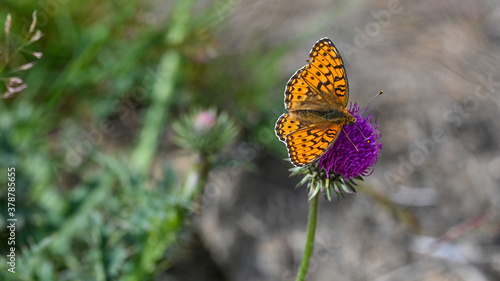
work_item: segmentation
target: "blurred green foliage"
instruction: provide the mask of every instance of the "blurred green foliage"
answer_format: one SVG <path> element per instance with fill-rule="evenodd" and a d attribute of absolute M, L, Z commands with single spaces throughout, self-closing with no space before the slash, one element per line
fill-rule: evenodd
<path fill-rule="evenodd" d="M 177 164 L 163 157 L 174 146 L 169 143 L 170 122 L 194 107 L 213 107 L 229 112 L 244 129 L 243 138 L 271 148 L 280 147 L 275 139 L 272 124 L 282 108 L 282 88 L 285 83 L 278 70 L 284 47 L 253 50 L 245 54 L 218 52 L 223 39 L 218 33 L 227 11 L 236 1 L 215 1 L 204 7 L 194 7 L 194 1 L 169 1 L 165 3 L 153 1 L 29 1 L 7 0 L 0 4 L 0 23 L 10 13 L 12 17 L 12 33 L 23 35 L 29 26 L 32 12 L 38 10 L 38 27 L 45 35 L 29 49 L 44 53 L 36 66 L 21 75 L 29 87 L 14 97 L 0 101 L 0 183 L 6 187 L 6 167 L 16 167 L 16 237 L 17 257 L 16 280 L 149 280 L 169 267 L 175 254 L 175 243 L 189 218 L 192 202 L 178 191 L 183 181 L 172 167 Z M 3 241 L 0 245 L 0 280 L 8 280 L 14 276 L 7 271 L 6 255 L 8 246 Z M 6 228 L 6 192 L 3 188 L 0 194 L 2 240 L 10 234 Z M 161 177 L 152 177 L 152 169 L 160 169 Z"/>

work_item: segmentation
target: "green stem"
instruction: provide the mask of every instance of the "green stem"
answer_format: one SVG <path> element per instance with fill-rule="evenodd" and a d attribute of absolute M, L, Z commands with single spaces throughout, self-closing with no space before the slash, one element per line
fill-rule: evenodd
<path fill-rule="evenodd" d="M 203 190 L 208 180 L 208 175 L 211 169 L 211 165 L 207 155 L 202 154 L 197 156 L 196 162 L 194 164 L 193 168 L 186 178 L 186 181 L 184 186 L 184 190 L 186 198 L 191 202 L 193 202 L 193 208 L 195 213 L 199 214 L 201 211 L 202 200 L 203 194 Z"/>
<path fill-rule="evenodd" d="M 314 246 L 316 227 L 317 223 L 318 207 L 318 200 L 319 196 L 317 193 L 311 200 L 309 204 L 309 211 L 307 233 L 307 238 L 303 256 L 296 280 L 297 281 L 304 281 L 306 277 L 308 270 L 311 256 L 313 252 Z"/>

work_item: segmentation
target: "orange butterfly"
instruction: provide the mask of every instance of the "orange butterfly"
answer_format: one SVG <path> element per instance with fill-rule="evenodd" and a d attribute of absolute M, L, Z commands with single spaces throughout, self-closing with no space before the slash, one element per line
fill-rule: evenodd
<path fill-rule="evenodd" d="M 289 112 L 281 115 L 276 124 L 275 131 L 279 139 L 286 144 L 291 162 L 296 166 L 302 166 L 318 160 L 330 147 L 335 141 L 342 130 L 343 125 L 355 123 L 356 119 L 346 109 L 348 102 L 348 83 L 345 68 L 340 54 L 329 38 L 323 38 L 315 43 L 309 55 L 308 63 L 296 72 L 287 83 L 285 91 L 285 107 Z"/>

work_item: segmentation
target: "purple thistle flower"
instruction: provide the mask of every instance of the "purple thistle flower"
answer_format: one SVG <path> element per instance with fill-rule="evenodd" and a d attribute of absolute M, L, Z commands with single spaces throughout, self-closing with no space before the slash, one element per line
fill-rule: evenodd
<path fill-rule="evenodd" d="M 372 119 L 371 115 L 363 116 L 367 108 L 361 112 L 357 103 L 351 104 L 348 110 L 357 120 L 355 124 L 345 125 L 338 138 L 325 154 L 319 159 L 318 166 L 326 171 L 328 179 L 331 173 L 342 176 L 346 180 L 361 176 L 369 176 L 373 171 L 372 167 L 377 161 L 378 156 L 382 148 L 382 144 L 377 140 L 381 137 L 375 120 L 372 125 Z"/>

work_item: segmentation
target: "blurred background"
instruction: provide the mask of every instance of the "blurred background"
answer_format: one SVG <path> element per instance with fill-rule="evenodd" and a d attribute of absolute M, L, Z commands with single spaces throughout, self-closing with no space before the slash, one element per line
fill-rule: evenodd
<path fill-rule="evenodd" d="M 274 135 L 274 123 L 284 111 L 283 92 L 290 75 L 305 64 L 311 46 L 322 37 L 329 37 L 341 52 L 349 78 L 351 101 L 363 105 L 382 89 L 386 93 L 372 103 L 368 112 L 376 118 L 382 135 L 383 150 L 372 174 L 358 187 L 358 192 L 330 202 L 321 199 L 316 244 L 307 280 L 500 280 L 500 153 L 500 2 L 496 0 L 356 1 L 241 1 L 237 0 L 137 1 L 31 1 L 5 0 L 0 3 L 0 22 L 11 26 L 0 30 L 0 74 L 3 98 L 0 105 L 1 254 L 1 280 L 294 280 L 304 247 L 308 207 L 306 187 L 294 188 L 301 178 L 290 178 L 285 146 Z M 15 167 L 16 274 L 8 273 L 7 172 L 7 167 Z M 36 27 L 32 27 L 36 9 Z"/>

